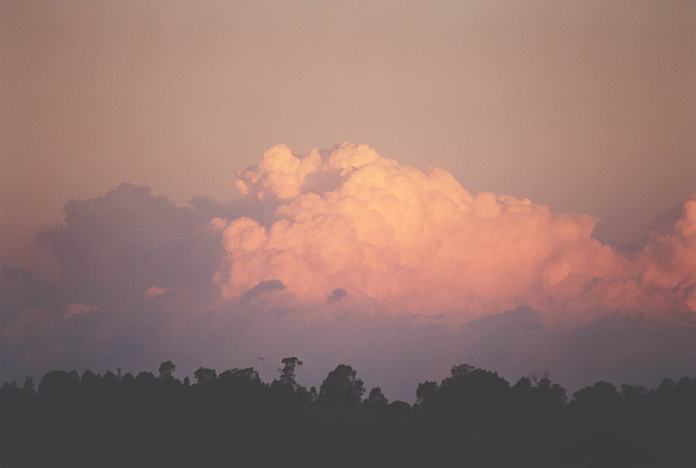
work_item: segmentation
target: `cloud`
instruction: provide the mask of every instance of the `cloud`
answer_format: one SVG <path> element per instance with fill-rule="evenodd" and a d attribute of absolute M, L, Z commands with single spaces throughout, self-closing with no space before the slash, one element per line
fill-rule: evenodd
<path fill-rule="evenodd" d="M 339 302 L 344 299 L 347 295 L 347 291 L 345 289 L 339 288 L 335 288 L 327 298 L 327 302 Z"/>
<path fill-rule="evenodd" d="M 216 219 L 213 225 L 222 230 L 227 265 L 215 276 L 225 298 L 238 297 L 259 282 L 277 278 L 299 299 L 318 302 L 337 289 L 367 295 L 394 313 L 447 314 L 451 322 L 460 324 L 482 316 L 528 305 L 543 312 L 550 321 L 583 321 L 614 311 L 656 313 L 679 310 L 696 310 L 696 235 L 696 197 L 682 205 L 679 217 L 665 231 L 652 233 L 642 251 L 627 256 L 591 237 L 597 220 L 582 214 L 552 213 L 548 207 L 506 195 L 468 192 L 446 171 L 435 168 L 420 170 L 381 156 L 367 146 L 344 143 L 328 151 L 313 150 L 301 157 L 282 144 L 267 151 L 258 165 L 238 173 L 237 188 L 251 200 L 274 204 L 275 219 L 265 225 L 252 218 Z"/>
<path fill-rule="evenodd" d="M 95 311 L 99 308 L 96 305 L 90 304 L 70 303 L 65 307 L 64 318 L 69 319 L 75 316 L 80 315 L 87 314 Z"/>
<path fill-rule="evenodd" d="M 281 291 L 285 289 L 285 287 L 283 283 L 277 280 L 267 280 L 259 282 L 256 286 L 251 288 L 247 291 L 241 296 L 241 303 L 248 303 L 257 297 L 274 291 Z"/>
<path fill-rule="evenodd" d="M 195 208 L 179 207 L 166 198 L 152 196 L 149 188 L 130 184 L 122 184 L 116 189 L 100 197 L 88 200 L 67 202 L 65 206 L 65 223 L 39 233 L 39 242 L 57 261 L 62 273 L 62 289 L 70 302 L 136 304 L 143 300 L 143 291 L 154 285 L 160 289 L 206 287 L 221 253 L 218 233 L 208 225 L 209 217 L 201 215 Z"/>
<path fill-rule="evenodd" d="M 168 288 L 163 288 L 156 286 L 151 286 L 146 289 L 145 294 L 145 298 L 148 299 L 152 299 L 166 294 L 171 290 Z"/>
<path fill-rule="evenodd" d="M 53 303 L 56 299 L 56 293 L 49 285 L 39 279 L 31 273 L 18 268 L 0 268 L 0 325 L 10 320 L 20 312 L 25 309 L 40 307 Z"/>
<path fill-rule="evenodd" d="M 202 365 L 216 367 L 257 366 L 266 379 L 274 378 L 280 358 L 291 354 L 303 357 L 302 381 L 315 386 L 339 361 L 352 363 L 369 385 L 381 385 L 391 397 L 412 399 L 417 381 L 444 377 L 453 363 L 462 362 L 498 369 L 509 379 L 545 371 L 571 389 L 601 378 L 652 384 L 660 377 L 696 373 L 696 331 L 693 312 L 696 308 L 696 196 L 689 199 L 658 222 L 635 251 L 624 253 L 591 237 L 596 221 L 587 215 L 554 213 L 548 207 L 510 196 L 469 192 L 444 170 L 411 168 L 381 156 L 368 146 L 346 144 L 300 157 L 283 145 L 270 149 L 259 164 L 238 173 L 238 186 L 247 197 L 228 205 L 201 197 L 182 207 L 144 187 L 124 184 L 98 198 L 67 202 L 65 222 L 40 233 L 39 241 L 60 267 L 60 279 L 50 283 L 20 269 L 3 269 L 0 287 L 0 380 L 40 374 L 52 368 L 154 370 L 161 361 L 173 359 L 182 375 Z"/>

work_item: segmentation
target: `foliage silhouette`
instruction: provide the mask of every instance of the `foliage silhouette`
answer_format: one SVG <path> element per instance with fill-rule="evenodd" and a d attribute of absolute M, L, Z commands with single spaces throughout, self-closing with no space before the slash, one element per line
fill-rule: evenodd
<path fill-rule="evenodd" d="M 170 361 L 165 361 L 160 364 L 159 369 L 159 375 L 161 379 L 169 379 L 173 377 L 173 373 L 175 372 L 176 368 L 175 364 Z"/>
<path fill-rule="evenodd" d="M 359 405 L 364 392 L 364 388 L 362 380 L 358 379 L 356 371 L 351 366 L 344 364 L 340 364 L 332 371 L 328 375 L 320 387 L 318 402 L 336 407 L 355 407 Z"/>
<path fill-rule="evenodd" d="M 296 371 L 303 364 L 296 356 L 282 359 L 278 377 L 270 383 L 263 382 L 254 368 L 235 368 L 222 371 L 202 367 L 194 372 L 195 383 L 174 378 L 175 365 L 168 360 L 160 366 L 157 378 L 152 372 L 129 373 L 50 371 L 41 378 L 37 389 L 30 377 L 21 385 L 7 382 L 0 387 L 0 467 L 70 466 L 135 467 L 241 466 L 246 467 L 461 467 L 695 467 L 696 379 L 665 380 L 655 389 L 599 382 L 567 396 L 565 390 L 545 377 L 521 379 L 512 385 L 494 372 L 467 365 L 452 366 L 451 375 L 439 382 L 429 381 L 418 384 L 415 404 L 388 400 L 379 387 L 373 388 L 363 401 L 364 386 L 353 367 L 342 363 L 329 373 L 318 391 L 299 385 Z"/>

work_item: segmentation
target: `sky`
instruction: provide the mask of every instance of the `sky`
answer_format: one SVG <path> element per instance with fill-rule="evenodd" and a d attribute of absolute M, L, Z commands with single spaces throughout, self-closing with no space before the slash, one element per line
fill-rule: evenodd
<path fill-rule="evenodd" d="M 657 216 L 684 200 L 693 191 L 696 107 L 695 15 L 693 2 L 668 1 L 378 2 L 223 1 L 185 2 L 2 1 L 2 173 L 3 257 L 14 263 L 29 264 L 32 231 L 61 219 L 63 201 L 97 196 L 125 181 L 145 184 L 183 204 L 194 196 L 209 195 L 225 201 L 234 198 L 233 172 L 254 163 L 267 148 L 282 142 L 301 152 L 346 141 L 369 144 L 382 154 L 417 167 L 438 166 L 454 174 L 466 187 L 529 198 L 564 211 L 588 213 L 601 219 L 597 235 L 613 242 L 630 242 L 640 237 Z"/>
<path fill-rule="evenodd" d="M 354 318 L 354 333 L 344 339 L 346 351 L 360 338 L 368 351 L 373 343 L 395 368 L 407 366 L 396 352 L 431 341 L 433 332 L 448 349 L 430 347 L 413 378 L 435 360 L 475 354 L 485 364 L 508 367 L 511 375 L 526 372 L 544 357 L 547 367 L 565 369 L 561 345 L 596 349 L 597 327 L 620 327 L 629 349 L 638 329 L 650 353 L 633 358 L 655 357 L 655 373 L 669 360 L 676 372 L 692 370 L 677 363 L 694 353 L 681 327 L 643 324 L 666 312 L 692 312 L 692 197 L 696 187 L 696 4 L 686 1 L 430 1 L 426 2 L 216 1 L 5 1 L 0 2 L 0 265 L 7 270 L 3 352 L 14 357 L 3 371 L 9 376 L 55 364 L 105 366 L 128 361 L 134 366 L 164 357 L 174 344 L 192 366 L 207 356 L 222 363 L 233 352 L 253 360 L 259 335 L 287 334 L 287 342 L 301 343 L 307 327 L 319 327 L 329 344 L 341 326 L 315 323 L 318 309 L 374 310 L 370 318 Z M 519 339 L 518 348 L 481 354 L 472 342 L 507 329 L 491 317 L 502 314 L 518 328 L 536 327 L 536 312 L 550 335 L 543 340 Z M 220 319 L 239 338 L 218 356 L 204 348 Z M 150 326 L 159 329 L 159 343 L 130 358 L 125 352 Z M 617 375 L 621 359 L 610 369 L 563 377 L 570 383 Z M 187 325 L 201 317 L 186 315 L 185 307 L 211 310 L 196 336 Z M 44 338 L 74 340 L 77 332 L 84 340 L 79 347 L 52 349 Z M 521 354 L 529 353 L 525 370 L 493 356 Z M 636 323 L 607 315 L 618 311 L 643 313 Z M 442 246 L 443 257 L 423 260 L 435 245 Z M 382 205 L 375 192 L 407 204 Z M 587 280 L 565 281 L 573 277 L 599 278 L 589 295 Z M 511 248 L 498 250 L 485 242 L 490 238 Z M 472 335 L 464 352 L 458 332 Z M 142 309 L 152 308 L 153 317 L 142 323 Z M 467 279 L 466 295 L 452 278 Z M 668 347 L 659 337 L 681 335 Z M 624 375 L 640 380 L 655 376 L 628 372 Z M 362 216 L 368 211 L 389 215 L 379 219 Z M 209 318 L 230 309 L 234 318 Z M 392 210 L 403 210 L 403 219 L 391 219 Z M 319 216 L 329 224 L 305 223 Z M 476 276 L 461 268 L 477 265 Z M 176 320 L 161 315 L 176 309 Z M 71 318 L 88 322 L 68 327 Z M 325 359 L 346 357 L 337 350 Z M 321 161 L 310 162 L 315 147 Z M 274 254 L 284 241 L 284 257 Z M 357 357 L 368 365 L 375 356 Z"/>

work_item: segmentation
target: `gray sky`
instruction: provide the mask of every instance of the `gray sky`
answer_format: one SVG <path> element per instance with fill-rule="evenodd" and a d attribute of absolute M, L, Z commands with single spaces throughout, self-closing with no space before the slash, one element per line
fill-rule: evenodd
<path fill-rule="evenodd" d="M 654 219 L 696 190 L 696 3 L 687 1 L 355 1 L 345 2 L 295 1 L 0 1 L 0 137 L 1 263 L 34 267 L 42 261 L 33 245 L 34 232 L 60 219 L 65 199 L 96 197 L 124 181 L 145 184 L 181 203 L 196 195 L 209 195 L 226 201 L 235 197 L 234 171 L 255 163 L 266 148 L 284 142 L 300 152 L 345 141 L 368 143 L 384 155 L 418 167 L 437 165 L 453 173 L 466 188 L 525 196 L 558 210 L 584 212 L 600 217 L 599 238 L 620 243 L 638 238 Z"/>

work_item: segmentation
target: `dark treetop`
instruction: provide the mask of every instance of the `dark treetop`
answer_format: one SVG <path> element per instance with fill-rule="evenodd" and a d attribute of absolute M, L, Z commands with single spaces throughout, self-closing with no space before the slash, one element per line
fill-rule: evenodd
<path fill-rule="evenodd" d="M 494 372 L 465 365 L 453 365 L 451 375 L 440 382 L 429 381 L 418 384 L 415 404 L 389 400 L 378 387 L 367 392 L 353 367 L 342 363 L 331 371 L 318 389 L 302 387 L 295 376 L 303 362 L 296 357 L 283 358 L 277 379 L 265 384 L 253 368 L 224 370 L 218 374 L 215 369 L 201 368 L 194 373 L 194 382 L 176 377 L 176 366 L 168 360 L 160 365 L 157 377 L 149 372 L 133 374 L 51 371 L 42 377 L 37 390 L 29 377 L 23 384 L 5 383 L 0 391 L 0 467 L 15 467 L 347 467 L 695 467 L 696 458 L 696 379 L 666 380 L 653 389 L 599 382 L 568 397 L 564 389 L 545 378 L 523 378 L 512 385 Z"/>

